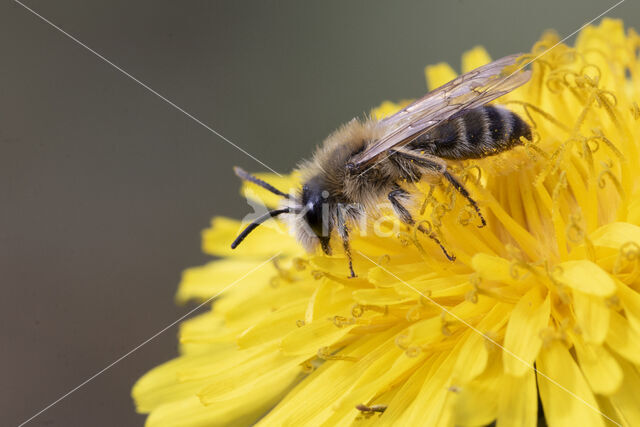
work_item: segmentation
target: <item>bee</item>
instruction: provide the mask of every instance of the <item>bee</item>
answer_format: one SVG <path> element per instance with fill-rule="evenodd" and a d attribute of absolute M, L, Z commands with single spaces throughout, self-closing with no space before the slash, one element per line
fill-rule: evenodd
<path fill-rule="evenodd" d="M 432 91 L 391 116 L 378 120 L 372 118 L 351 120 L 329 136 L 315 152 L 311 160 L 302 162 L 298 168 L 303 184 L 296 194 L 287 194 L 239 168 L 234 171 L 241 179 L 252 182 L 283 198 L 280 208 L 271 211 L 254 221 L 239 234 L 230 247 L 236 248 L 249 233 L 269 218 L 283 215 L 299 242 L 310 252 L 320 247 L 327 256 L 332 253 L 331 240 L 334 235 L 340 239 L 348 262 L 350 277 L 356 276 L 353 268 L 349 235 L 354 225 L 368 214 L 379 213 L 380 201 L 388 200 L 400 221 L 409 226 L 415 226 L 416 222 L 409 209 L 411 201 L 411 187 L 424 178 L 445 179 L 461 195 L 465 198 L 478 215 L 481 228 L 487 223 L 476 202 L 461 182 L 448 171 L 447 162 L 482 158 L 500 153 L 522 143 L 521 137 L 531 141 L 531 127 L 518 115 L 505 108 L 487 104 L 529 81 L 530 71 L 518 70 L 509 74 L 505 71 L 516 63 L 521 54 L 514 54 L 475 69 Z M 434 233 L 418 225 L 419 229 L 439 246 L 449 260 L 454 261 L 456 257 L 448 252 Z"/>

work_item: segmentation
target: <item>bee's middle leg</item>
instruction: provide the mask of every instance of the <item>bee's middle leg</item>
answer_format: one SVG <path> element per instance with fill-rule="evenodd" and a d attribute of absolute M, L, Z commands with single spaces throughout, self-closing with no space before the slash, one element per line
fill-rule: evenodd
<path fill-rule="evenodd" d="M 411 226 L 415 225 L 415 221 L 410 213 L 402 203 L 400 199 L 409 195 L 407 191 L 398 187 L 393 190 L 388 194 L 388 198 L 392 205 L 396 214 L 400 219 L 403 222 Z M 437 244 L 438 244 L 446 257 L 451 261 L 455 261 L 455 255 L 449 254 L 438 238 L 434 233 L 427 230 L 421 225 L 418 225 L 418 230 L 425 234 Z"/>

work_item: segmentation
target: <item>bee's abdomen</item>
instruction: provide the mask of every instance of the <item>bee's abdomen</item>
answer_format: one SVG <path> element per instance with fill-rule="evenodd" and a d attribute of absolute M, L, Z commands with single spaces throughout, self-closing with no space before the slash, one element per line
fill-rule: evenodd
<path fill-rule="evenodd" d="M 463 159 L 478 158 L 494 155 L 510 148 L 515 145 L 520 143 L 520 137 L 531 140 L 531 131 L 529 125 L 516 114 L 506 109 L 494 106 L 484 106 L 470 111 L 439 125 L 433 130 L 418 138 L 409 144 L 413 148 L 423 150 L 442 158 L 459 160 Z"/>

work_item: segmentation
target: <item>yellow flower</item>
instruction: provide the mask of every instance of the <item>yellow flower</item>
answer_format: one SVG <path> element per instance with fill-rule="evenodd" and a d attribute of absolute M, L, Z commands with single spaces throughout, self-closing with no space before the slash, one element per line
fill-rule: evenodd
<path fill-rule="evenodd" d="M 419 213 L 423 225 L 433 229 L 458 259 L 452 264 L 430 240 L 406 226 L 394 235 L 353 233 L 354 266 L 359 278 L 348 279 L 344 256 L 307 255 L 279 222 L 258 229 L 234 252 L 228 247 L 240 228 L 240 222 L 217 217 L 203 235 L 204 252 L 223 258 L 185 272 L 177 296 L 178 301 L 204 301 L 224 290 L 209 311 L 181 324 L 179 357 L 150 371 L 134 386 L 133 395 L 139 412 L 150 413 L 148 425 L 210 425 L 258 423 L 262 425 L 339 425 L 381 422 L 400 425 L 485 425 L 497 419 L 497 426 L 536 426 L 539 395 L 546 420 L 552 426 L 640 425 L 640 59 L 640 36 L 630 29 L 626 34 L 622 22 L 608 19 L 582 30 L 573 49 L 560 44 L 535 61 L 530 83 L 498 100 L 531 123 L 534 140 L 495 157 L 451 166 L 479 203 L 489 225 L 477 229 L 475 212 L 446 183 L 420 185 L 424 201 Z M 447 64 L 426 68 L 430 89 L 456 76 Z M 483 48 L 475 48 L 463 56 L 463 72 L 490 61 Z M 242 191 L 248 197 L 274 207 L 278 198 L 249 183 Z M 558 37 L 548 33 L 532 48 L 531 60 L 554 45 Z M 298 185 L 296 177 L 260 176 L 277 187 L 287 189 Z M 399 108 L 387 102 L 372 113 L 381 117 Z M 390 213 L 378 231 L 393 230 L 395 218 Z"/>

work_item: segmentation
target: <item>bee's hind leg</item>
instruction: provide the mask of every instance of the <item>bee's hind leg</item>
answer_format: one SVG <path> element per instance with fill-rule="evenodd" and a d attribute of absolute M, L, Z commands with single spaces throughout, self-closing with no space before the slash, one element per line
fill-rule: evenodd
<path fill-rule="evenodd" d="M 486 221 L 476 201 L 471 196 L 467 189 L 447 170 L 447 165 L 444 160 L 436 156 L 416 152 L 416 150 L 409 150 L 400 148 L 395 150 L 394 154 L 397 159 L 401 159 L 405 162 L 411 162 L 410 165 L 418 165 L 424 173 L 433 174 L 439 174 L 445 177 L 451 183 L 455 190 L 459 192 L 469 202 L 476 212 L 482 222 L 479 228 L 486 226 Z"/>
<path fill-rule="evenodd" d="M 399 199 L 406 197 L 410 194 L 403 189 L 398 187 L 393 190 L 388 194 L 388 198 L 400 220 L 411 226 L 415 225 L 415 221 L 409 212 Z M 427 230 L 421 225 L 418 225 L 418 230 L 425 234 L 437 244 L 438 244 L 446 257 L 451 261 L 455 261 L 456 257 L 448 252 L 434 233 Z"/>
<path fill-rule="evenodd" d="M 347 227 L 342 207 L 338 207 L 337 212 L 337 227 L 338 233 L 342 240 L 344 250 L 347 257 L 350 274 L 349 278 L 355 278 L 356 276 L 355 271 L 354 273 L 352 258 L 349 241 L 348 227 Z"/>
<path fill-rule="evenodd" d="M 462 196 L 466 198 L 474 209 L 479 217 L 481 221 L 481 225 L 478 226 L 478 228 L 482 228 L 487 224 L 485 219 L 480 209 L 475 200 L 471 197 L 469 193 L 463 185 L 454 177 L 449 172 L 445 170 L 442 174 Z"/>

